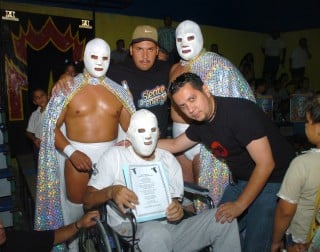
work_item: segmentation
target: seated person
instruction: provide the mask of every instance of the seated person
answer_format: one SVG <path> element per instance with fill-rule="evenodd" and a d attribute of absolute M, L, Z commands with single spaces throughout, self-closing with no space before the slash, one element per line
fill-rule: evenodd
<path fill-rule="evenodd" d="M 212 246 L 214 251 L 240 251 L 240 242 L 236 220 L 223 224 L 215 221 L 215 209 L 208 210 L 198 215 L 182 220 L 184 213 L 181 205 L 178 199 L 183 195 L 183 184 L 182 171 L 180 165 L 172 154 L 156 147 L 159 135 L 158 123 L 156 117 L 152 112 L 143 109 L 136 112 L 132 115 L 127 133 L 127 136 L 132 145 L 126 148 L 121 146 L 114 146 L 104 153 L 97 164 L 97 169 L 92 176 L 89 182 L 87 191 L 84 198 L 84 206 L 88 209 L 99 206 L 107 201 L 112 199 L 124 213 L 126 208 L 134 209 L 139 203 L 139 199 L 135 193 L 126 187 L 122 167 L 128 164 L 150 165 L 156 162 L 161 163 L 167 175 L 172 201 L 169 205 L 166 211 L 166 221 L 155 220 L 137 223 L 136 239 L 139 241 L 137 245 L 140 251 L 195 251 L 210 245 Z M 116 231 L 122 235 L 131 235 L 131 226 L 129 221 L 120 217 L 112 209 L 108 209 L 108 222 Z M 181 221 L 176 224 L 172 222 Z"/>
<path fill-rule="evenodd" d="M 311 226 L 315 220 L 316 216 L 319 211 L 319 202 L 316 202 L 317 194 L 320 194 L 320 178 L 319 174 L 320 168 L 319 164 L 320 162 L 320 97 L 314 97 L 307 103 L 306 110 L 306 119 L 305 130 L 308 141 L 316 146 L 303 154 L 295 158 L 291 163 L 287 171 L 278 194 L 279 200 L 275 213 L 273 236 L 272 251 L 276 252 L 283 247 L 282 237 L 286 234 L 288 251 L 307 251 L 312 235 L 309 235 Z M 320 212 L 317 217 L 320 219 Z"/>

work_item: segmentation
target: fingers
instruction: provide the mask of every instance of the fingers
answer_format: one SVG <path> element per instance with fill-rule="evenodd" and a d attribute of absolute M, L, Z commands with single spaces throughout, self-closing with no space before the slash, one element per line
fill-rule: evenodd
<path fill-rule="evenodd" d="M 71 156 L 70 159 L 73 165 L 78 171 L 82 171 L 85 172 L 90 171 L 92 168 L 92 162 L 90 158 L 85 154 L 79 151 L 75 151 Z"/>
<path fill-rule="evenodd" d="M 122 212 L 124 213 L 126 212 L 128 208 L 133 209 L 135 208 L 135 205 L 139 204 L 138 198 L 137 197 L 135 193 L 127 188 L 121 185 L 115 185 L 117 186 L 113 186 L 112 193 L 112 198 L 116 203 Z"/>
<path fill-rule="evenodd" d="M 166 212 L 167 218 L 170 221 L 175 221 L 179 220 L 183 217 L 184 213 L 181 204 L 177 203 L 178 202 L 173 201 L 168 207 Z"/>
<path fill-rule="evenodd" d="M 216 221 L 222 223 L 222 224 L 226 222 L 231 222 L 236 218 L 236 214 L 234 212 L 235 208 L 230 204 L 221 204 L 218 208 L 218 209 L 215 215 L 216 219 Z"/>

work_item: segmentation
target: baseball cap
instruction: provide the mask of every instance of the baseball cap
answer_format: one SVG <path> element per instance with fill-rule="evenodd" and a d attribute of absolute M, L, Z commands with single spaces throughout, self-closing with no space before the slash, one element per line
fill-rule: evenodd
<path fill-rule="evenodd" d="M 137 43 L 143 41 L 151 41 L 157 44 L 158 44 L 158 34 L 156 28 L 152 26 L 146 25 L 139 25 L 141 26 L 137 26 L 134 31 L 132 37 L 132 44 Z"/>

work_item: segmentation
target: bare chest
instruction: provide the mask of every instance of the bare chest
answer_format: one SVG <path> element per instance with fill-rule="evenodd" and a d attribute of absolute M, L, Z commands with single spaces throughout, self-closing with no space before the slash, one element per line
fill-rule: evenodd
<path fill-rule="evenodd" d="M 69 116 L 74 116 L 78 117 L 85 116 L 99 116 L 99 115 L 103 116 L 107 114 L 110 115 L 114 115 L 118 114 L 122 107 L 122 105 L 118 98 L 106 88 L 101 85 L 92 86 L 94 85 L 88 85 L 76 93 L 68 105 L 68 112 Z"/>

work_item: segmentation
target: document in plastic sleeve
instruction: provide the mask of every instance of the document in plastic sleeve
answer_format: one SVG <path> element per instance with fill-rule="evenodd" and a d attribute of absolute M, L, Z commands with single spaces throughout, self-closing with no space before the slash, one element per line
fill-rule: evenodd
<path fill-rule="evenodd" d="M 166 217 L 166 210 L 168 206 L 171 202 L 171 198 L 169 188 L 167 176 L 160 162 L 156 162 L 151 164 L 145 165 L 125 165 L 123 169 L 127 187 L 136 193 L 139 203 L 133 211 L 136 218 L 137 222 L 142 222 L 161 218 Z"/>

